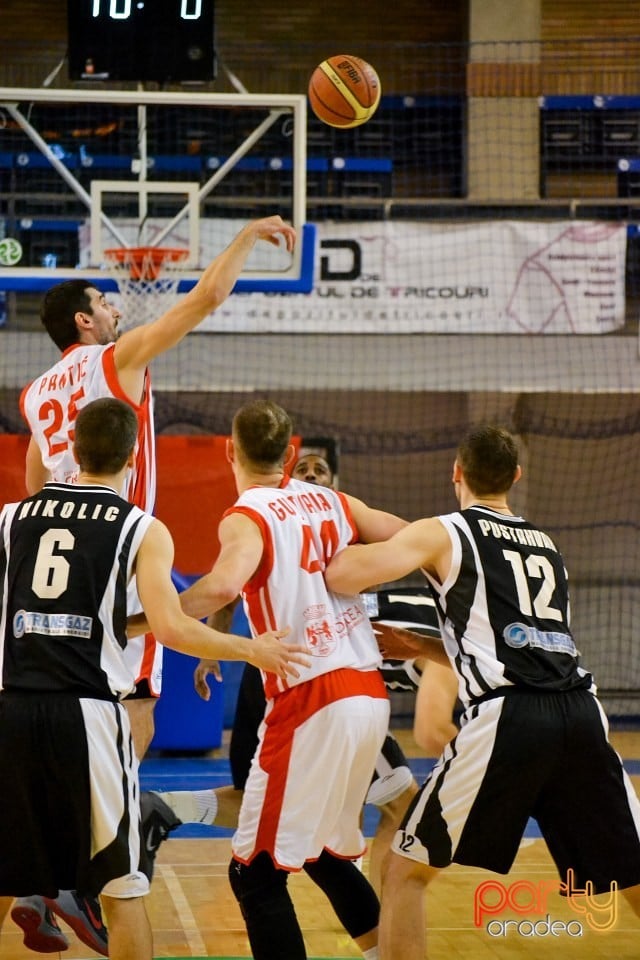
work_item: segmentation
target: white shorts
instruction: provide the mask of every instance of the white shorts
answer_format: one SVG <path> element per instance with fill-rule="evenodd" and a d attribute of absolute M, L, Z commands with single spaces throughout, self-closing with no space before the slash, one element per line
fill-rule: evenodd
<path fill-rule="evenodd" d="M 260 852 L 268 851 L 277 867 L 291 871 L 300 870 L 307 860 L 317 859 L 324 849 L 344 859 L 358 859 L 366 849 L 359 824 L 361 811 L 389 722 L 389 703 L 379 671 L 349 670 L 334 671 L 293 687 L 267 704 L 267 711 L 259 732 L 259 742 L 245 788 L 237 830 L 232 841 L 233 856 L 247 864 Z"/>

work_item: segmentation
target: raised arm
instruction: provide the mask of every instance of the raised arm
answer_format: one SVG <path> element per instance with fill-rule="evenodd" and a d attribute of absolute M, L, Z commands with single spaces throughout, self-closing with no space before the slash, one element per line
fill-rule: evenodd
<path fill-rule="evenodd" d="M 130 395 L 135 396 L 140 388 L 140 378 L 151 360 L 174 346 L 209 314 L 220 306 L 231 292 L 257 240 L 264 240 L 277 246 L 282 242 L 288 251 L 293 251 L 296 237 L 295 230 L 277 215 L 248 223 L 221 254 L 216 257 L 204 271 L 197 284 L 173 307 L 152 323 L 129 330 L 118 339 L 115 347 L 114 360 L 122 386 Z"/>

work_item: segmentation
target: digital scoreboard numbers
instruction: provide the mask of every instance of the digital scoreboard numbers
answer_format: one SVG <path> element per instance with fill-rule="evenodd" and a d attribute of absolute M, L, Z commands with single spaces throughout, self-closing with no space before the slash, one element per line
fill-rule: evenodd
<path fill-rule="evenodd" d="M 91 80 L 179 82 L 204 82 L 215 78 L 214 17 L 214 0 L 67 0 L 69 76 L 71 80 Z"/>

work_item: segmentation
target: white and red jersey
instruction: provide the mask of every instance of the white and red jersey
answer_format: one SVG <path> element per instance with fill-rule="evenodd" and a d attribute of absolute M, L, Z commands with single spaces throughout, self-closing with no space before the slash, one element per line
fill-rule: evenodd
<path fill-rule="evenodd" d="M 75 420 L 80 409 L 93 400 L 105 397 L 114 397 L 128 403 L 136 412 L 138 420 L 138 435 L 135 451 L 135 467 L 126 477 L 121 496 L 148 512 L 153 512 L 156 489 L 155 449 L 151 389 L 149 373 L 145 373 L 143 397 L 139 405 L 135 403 L 124 393 L 119 382 L 114 360 L 114 343 L 106 345 L 88 345 L 79 343 L 67 348 L 59 361 L 24 388 L 20 398 L 21 411 L 41 452 L 43 463 L 55 482 L 77 483 L 79 468 L 72 451 Z"/>
<path fill-rule="evenodd" d="M 145 372 L 142 401 L 137 405 L 124 392 L 119 381 L 114 359 L 115 343 L 100 345 L 77 343 L 65 350 L 59 361 L 24 388 L 20 398 L 21 411 L 41 452 L 43 464 L 51 475 L 51 480 L 61 483 L 77 483 L 79 468 L 72 451 L 75 420 L 80 409 L 91 401 L 106 397 L 113 397 L 128 403 L 137 414 L 138 426 L 134 466 L 126 475 L 119 495 L 149 513 L 153 513 L 156 491 L 156 468 L 152 394 L 149 371 Z M 156 643 L 150 633 L 130 640 L 124 655 L 137 681 L 146 680 L 153 695 L 160 695 L 162 666 L 162 646 Z M 129 586 L 129 613 L 135 613 L 141 609 L 134 579 Z"/>
<path fill-rule="evenodd" d="M 345 497 L 333 490 L 285 477 L 279 488 L 255 486 L 245 491 L 227 513 L 239 512 L 253 520 L 260 530 L 264 544 L 261 564 L 242 592 L 246 612 L 253 636 L 271 629 L 291 628 L 287 642 L 304 645 L 313 659 L 309 668 L 299 667 L 300 677 L 283 680 L 270 673 L 265 676 L 265 692 L 268 699 L 284 690 L 334 670 L 345 668 L 367 671 L 380 667 L 381 659 L 370 622 L 360 597 L 333 594 L 327 589 L 323 574 L 331 556 L 359 538 Z"/>

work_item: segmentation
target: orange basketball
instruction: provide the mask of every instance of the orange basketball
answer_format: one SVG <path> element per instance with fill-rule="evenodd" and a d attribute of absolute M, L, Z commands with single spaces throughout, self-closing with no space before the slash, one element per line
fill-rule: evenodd
<path fill-rule="evenodd" d="M 379 105 L 381 93 L 381 86 L 379 78 L 375 70 L 370 64 L 358 57 L 349 55 L 337 55 L 328 58 L 318 65 L 312 75 L 309 83 L 308 92 L 311 108 L 319 119 L 330 126 L 342 128 L 351 128 L 362 124 L 369 120 Z"/>

